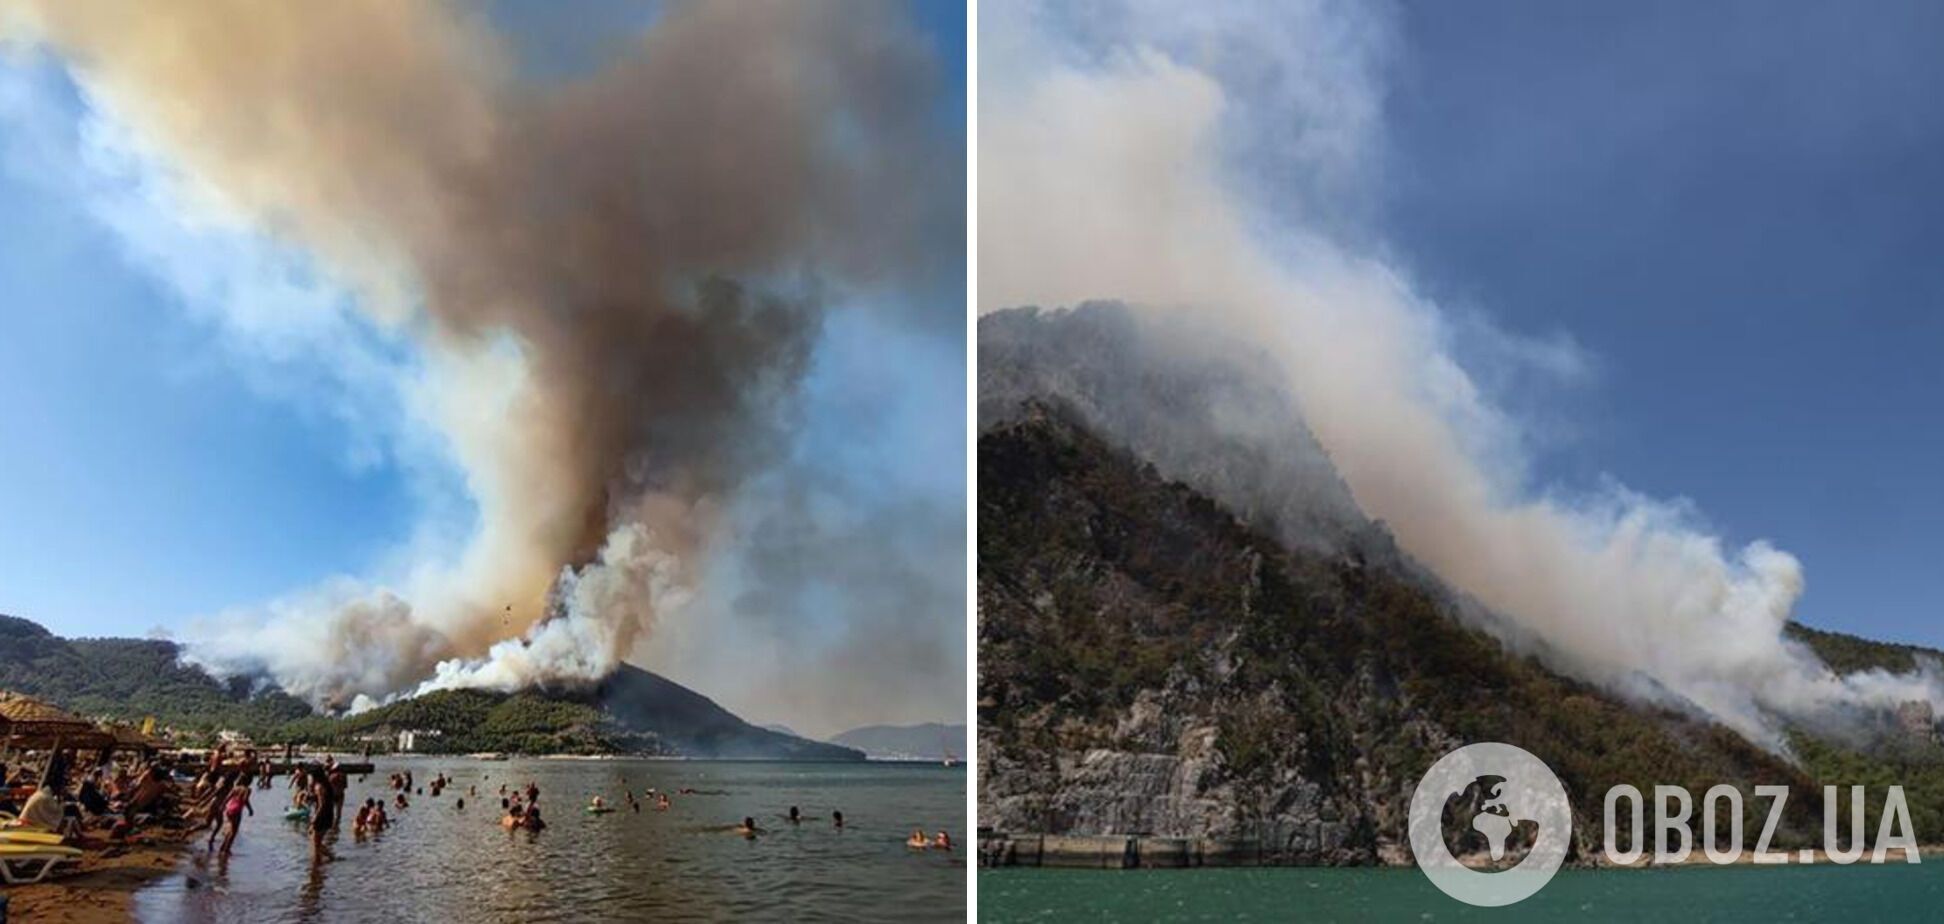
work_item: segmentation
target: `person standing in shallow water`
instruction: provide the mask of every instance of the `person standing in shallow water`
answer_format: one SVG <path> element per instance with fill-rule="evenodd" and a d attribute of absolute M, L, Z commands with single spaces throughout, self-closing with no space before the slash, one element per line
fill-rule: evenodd
<path fill-rule="evenodd" d="M 246 810 L 253 818 L 254 810 L 251 804 L 252 780 L 247 773 L 238 778 L 226 800 L 223 811 L 223 817 L 226 824 L 226 830 L 220 850 L 220 855 L 226 856 L 230 854 L 235 840 L 239 832 L 242 818 Z"/>
<path fill-rule="evenodd" d="M 313 774 L 311 831 L 314 855 L 322 855 L 325 851 L 326 835 L 337 827 L 337 817 L 340 806 L 337 800 L 334 788 L 326 775 L 322 772 Z"/>

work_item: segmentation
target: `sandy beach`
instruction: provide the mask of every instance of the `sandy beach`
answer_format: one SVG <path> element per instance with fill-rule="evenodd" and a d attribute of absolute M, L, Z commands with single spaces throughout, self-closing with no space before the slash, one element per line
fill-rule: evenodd
<path fill-rule="evenodd" d="M 103 924 L 130 921 L 134 893 L 149 882 L 174 873 L 191 847 L 191 832 L 157 829 L 143 843 L 114 846 L 101 851 L 89 850 L 77 871 L 62 874 L 43 883 L 6 887 L 8 921 L 54 922 L 58 924 Z"/>

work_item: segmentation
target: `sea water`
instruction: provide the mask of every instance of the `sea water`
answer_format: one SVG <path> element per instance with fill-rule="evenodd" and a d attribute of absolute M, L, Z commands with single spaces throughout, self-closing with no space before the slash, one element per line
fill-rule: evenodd
<path fill-rule="evenodd" d="M 1039 921 L 1501 921 L 1505 920 L 1619 922 L 1930 921 L 1944 919 L 1944 862 L 1909 865 L 1684 867 L 1656 870 L 1563 870 L 1535 896 L 1506 909 L 1474 908 L 1449 899 L 1412 868 L 1287 868 L 1106 871 L 1034 869 L 987 870 L 979 873 L 979 919 L 992 922 Z"/>
<path fill-rule="evenodd" d="M 316 861 L 303 823 L 280 820 L 291 796 L 284 776 L 254 795 L 255 805 L 227 862 L 208 855 L 199 841 L 180 869 L 136 894 L 137 919 L 145 922 L 450 921 L 479 924 L 492 922 L 781 919 L 891 921 L 964 919 L 965 852 L 915 851 L 904 846 L 912 828 L 945 829 L 964 842 L 964 769 L 925 764 L 597 760 L 379 758 L 375 773 L 349 781 L 348 805 L 376 796 L 386 800 L 393 824 L 381 834 L 357 840 L 348 810 L 327 859 Z M 536 833 L 501 829 L 499 786 L 524 787 L 529 780 L 539 785 L 547 829 Z M 409 769 L 421 789 L 442 771 L 456 781 L 440 796 L 409 794 L 410 808 L 392 809 L 387 774 Z M 649 786 L 672 794 L 672 809 L 660 813 L 646 800 L 638 814 L 627 808 L 623 791 L 632 788 L 639 799 Z M 749 841 L 729 830 L 748 815 L 770 833 Z M 596 793 L 621 811 L 592 816 L 581 810 Z M 807 818 L 793 827 L 783 817 L 794 804 Z M 847 825 L 838 831 L 828 816 L 841 809 Z"/>

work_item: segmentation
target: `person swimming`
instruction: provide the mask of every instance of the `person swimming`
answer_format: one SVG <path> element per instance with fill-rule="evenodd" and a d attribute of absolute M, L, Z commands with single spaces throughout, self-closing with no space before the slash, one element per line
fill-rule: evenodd
<path fill-rule="evenodd" d="M 793 825 L 799 825 L 802 820 L 801 814 L 798 806 L 793 805 L 788 809 L 787 820 Z"/>
<path fill-rule="evenodd" d="M 501 825 L 510 830 L 519 828 L 524 824 L 525 808 L 515 802 L 507 810 L 501 821 Z"/>
<path fill-rule="evenodd" d="M 840 829 L 844 827 L 844 817 L 841 810 L 834 810 L 832 814 L 833 823 L 834 827 Z"/>
<path fill-rule="evenodd" d="M 592 797 L 589 808 L 597 811 L 606 808 L 605 802 L 602 796 L 597 794 Z"/>
<path fill-rule="evenodd" d="M 946 831 L 941 829 L 936 835 L 931 844 L 932 849 L 940 849 L 948 851 L 953 849 L 952 841 L 949 835 Z"/>
<path fill-rule="evenodd" d="M 409 807 L 409 803 L 404 792 L 399 792 L 395 798 L 395 806 L 401 810 Z"/>
<path fill-rule="evenodd" d="M 465 801 L 464 797 L 459 797 L 456 799 L 455 810 L 464 810 L 465 806 Z"/>
<path fill-rule="evenodd" d="M 739 834 L 743 836 L 747 839 L 753 839 L 760 834 L 765 833 L 761 828 L 757 827 L 752 817 L 745 817 L 740 825 L 734 830 Z"/>
<path fill-rule="evenodd" d="M 547 825 L 541 817 L 539 805 L 535 804 L 528 807 L 523 820 L 523 825 L 527 830 L 536 832 L 541 830 Z"/>
<path fill-rule="evenodd" d="M 906 843 L 909 848 L 922 850 L 930 847 L 931 843 L 925 834 L 921 829 L 914 829 Z"/>

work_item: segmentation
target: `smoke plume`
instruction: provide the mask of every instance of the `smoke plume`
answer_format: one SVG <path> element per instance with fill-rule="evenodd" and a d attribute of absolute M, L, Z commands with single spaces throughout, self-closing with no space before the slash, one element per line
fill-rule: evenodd
<path fill-rule="evenodd" d="M 784 463 L 800 410 L 799 393 L 832 305 L 868 302 L 893 326 L 932 323 L 902 299 L 962 254 L 961 160 L 930 123 L 938 81 L 928 48 L 893 5 L 749 2 L 670 5 L 628 50 L 591 75 L 546 83 L 523 78 L 511 52 L 469 5 L 389 0 L 264 5 L 226 0 L 170 5 L 25 0 L 0 4 L 0 28 L 57 51 L 88 95 L 178 168 L 179 194 L 189 206 L 237 216 L 305 249 L 349 285 L 372 322 L 423 350 L 425 379 L 409 389 L 410 411 L 436 427 L 461 467 L 479 520 L 461 556 L 411 563 L 397 587 L 338 580 L 192 638 L 191 655 L 223 670 L 265 669 L 292 691 L 328 706 L 431 687 L 520 685 L 599 678 L 690 602 L 724 516 L 750 481 Z"/>
<path fill-rule="evenodd" d="M 1135 0 L 1067 19 L 1051 7 L 989 5 L 982 13 L 980 124 L 980 311 L 1117 299 L 1136 304 L 1149 332 L 1190 323 L 1267 352 L 1289 396 L 1365 512 L 1385 523 L 1406 553 L 1513 625 L 1507 637 L 1530 639 L 1558 667 L 1637 697 L 1698 708 L 1758 740 L 1780 748 L 1777 718 L 1918 699 L 1944 703 L 1935 675 L 1834 674 L 1783 630 L 1804 583 L 1798 560 L 1764 542 L 1728 549 L 1680 503 L 1661 502 L 1613 486 L 1581 497 L 1534 489 L 1525 479 L 1528 433 L 1492 400 L 1452 349 L 1457 323 L 1415 291 L 1404 274 L 1356 228 L 1354 204 L 1380 180 L 1382 69 L 1394 29 L 1383 6 L 1327 2 L 1231 6 L 1211 17 Z M 1553 370 L 1575 367 L 1571 351 L 1497 332 L 1502 357 L 1542 357 Z M 1182 339 L 1148 334 L 1149 350 Z M 1222 477 L 1220 466 L 1203 466 L 1202 481 Z M 1204 483 L 1219 496 L 1248 492 Z"/>

